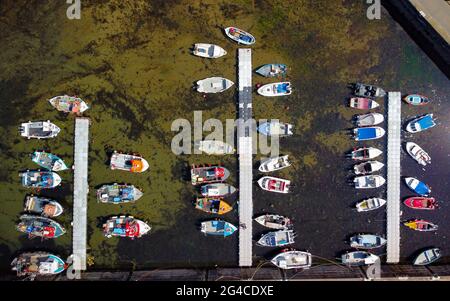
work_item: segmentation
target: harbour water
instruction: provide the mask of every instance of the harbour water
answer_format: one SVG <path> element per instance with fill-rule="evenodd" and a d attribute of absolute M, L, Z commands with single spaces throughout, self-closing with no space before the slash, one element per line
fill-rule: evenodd
<path fill-rule="evenodd" d="M 32 3 L 19 7 L 15 1 L 4 1 L 0 9 L 2 51 L 0 55 L 0 158 L 1 162 L 0 175 L 0 267 L 4 271 L 18 251 L 37 249 L 50 250 L 65 257 L 71 254 L 72 176 L 70 171 L 60 172 L 64 182 L 59 189 L 39 193 L 60 200 L 66 211 L 58 220 L 67 228 L 68 233 L 54 241 L 29 240 L 14 229 L 29 190 L 22 188 L 17 174 L 21 170 L 35 168 L 28 155 L 38 148 L 59 154 L 69 165 L 73 164 L 73 144 L 74 118 L 53 110 L 46 100 L 54 96 L 67 93 L 81 96 L 91 107 L 84 116 L 91 118 L 88 217 L 88 255 L 93 256 L 93 269 L 237 266 L 237 235 L 224 239 L 206 237 L 198 231 L 200 222 L 211 217 L 192 208 L 195 192 L 190 183 L 189 168 L 192 163 L 222 163 L 233 173 L 230 182 L 236 186 L 236 156 L 174 155 L 170 148 L 172 136 L 171 123 L 178 118 L 193 120 L 193 110 L 202 110 L 204 120 L 211 117 L 223 120 L 236 117 L 236 94 L 232 88 L 221 94 L 204 97 L 191 89 L 193 81 L 210 76 L 223 76 L 236 82 L 236 44 L 226 38 L 220 28 L 234 25 L 249 31 L 256 37 L 256 44 L 252 47 L 254 67 L 273 61 L 289 65 L 288 77 L 294 88 L 293 94 L 285 98 L 271 99 L 253 95 L 253 111 L 256 119 L 275 118 L 295 125 L 295 135 L 281 140 L 281 153 L 290 155 L 294 165 L 273 175 L 291 179 L 295 186 L 292 194 L 282 195 L 264 192 L 254 185 L 254 214 L 268 212 L 286 215 L 294 219 L 297 236 L 294 247 L 311 251 L 321 263 L 322 259 L 333 260 L 349 247 L 346 241 L 351 234 L 365 232 L 384 234 L 386 230 L 386 213 L 384 209 L 360 215 L 351 208 L 358 201 L 369 196 L 385 196 L 385 189 L 360 193 L 347 184 L 352 163 L 343 157 L 346 152 L 359 145 L 369 145 L 385 149 L 385 139 L 358 145 L 347 136 L 351 117 L 359 112 L 346 107 L 347 83 L 358 81 L 376 84 L 389 91 L 425 94 L 433 100 L 431 104 L 418 108 L 402 105 L 402 116 L 405 121 L 416 115 L 433 111 L 439 122 L 437 127 L 419 134 L 402 134 L 405 141 L 416 141 L 431 155 L 433 163 L 424 170 L 402 151 L 402 176 L 415 176 L 429 184 L 440 208 L 431 212 L 416 211 L 403 207 L 402 220 L 417 217 L 431 220 L 441 226 L 436 233 L 419 233 L 401 227 L 401 261 L 410 261 L 417 251 L 430 246 L 440 247 L 444 255 L 443 263 L 450 259 L 449 195 L 450 189 L 450 128 L 449 81 L 384 9 L 380 20 L 367 20 L 365 1 L 338 1 L 332 5 L 327 1 L 129 1 L 93 1 L 83 1 L 82 20 L 67 20 L 65 1 L 55 1 L 50 4 Z M 100 228 L 107 217 L 125 213 L 147 221 L 153 226 L 152 234 L 136 240 L 105 239 Z M 137 203 L 118 206 L 96 203 L 95 191 L 102 183 L 128 182 L 142 188 L 144 195 Z M 111 171 L 106 163 L 113 149 L 139 153 L 150 162 L 150 171 L 142 174 Z M 17 127 L 23 121 L 48 119 L 62 128 L 59 137 L 46 141 L 25 140 L 18 136 Z M 212 61 L 189 55 L 189 48 L 196 42 L 216 43 L 227 50 L 228 56 Z M 271 257 L 277 251 L 254 246 L 255 264 Z M 236 211 L 223 218 L 235 224 L 238 220 Z M 254 74 L 253 83 L 267 83 L 271 81 Z M 255 240 L 267 230 L 255 225 Z M 412 195 L 403 185 L 402 198 Z M 385 113 L 385 103 L 381 100 L 379 112 Z M 255 184 L 260 174 L 254 169 Z M 384 255 L 385 249 L 379 249 L 376 254 Z"/>

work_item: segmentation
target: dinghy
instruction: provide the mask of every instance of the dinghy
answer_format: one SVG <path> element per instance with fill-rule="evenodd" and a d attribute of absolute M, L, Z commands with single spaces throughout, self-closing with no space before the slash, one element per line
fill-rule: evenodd
<path fill-rule="evenodd" d="M 149 168 L 149 164 L 145 159 L 140 156 L 135 155 L 131 154 L 125 154 L 114 151 L 111 157 L 110 162 L 110 166 L 111 170 L 115 170 L 115 169 L 127 171 L 134 173 L 140 173 L 145 171 Z"/>
<path fill-rule="evenodd" d="M 387 94 L 386 93 L 382 88 L 376 86 L 364 84 L 362 83 L 355 83 L 350 85 L 350 89 L 351 88 L 354 95 L 360 97 L 368 97 L 370 98 L 383 97 Z"/>
<path fill-rule="evenodd" d="M 414 133 L 423 131 L 433 127 L 437 125 L 436 124 L 433 118 L 433 114 L 431 113 L 417 118 L 411 121 L 407 124 L 406 130 L 411 133 Z"/>
<path fill-rule="evenodd" d="M 431 164 L 431 158 L 420 146 L 415 143 L 411 142 L 407 142 L 406 145 L 406 149 L 408 154 L 421 165 L 426 166 L 427 164 Z"/>
<path fill-rule="evenodd" d="M 364 189 L 377 188 L 383 185 L 386 181 L 384 177 L 377 175 L 368 175 L 366 176 L 360 176 L 355 178 L 353 182 L 354 182 L 355 188 L 360 189 Z"/>
<path fill-rule="evenodd" d="M 358 212 L 365 212 L 377 209 L 385 205 L 386 204 L 386 200 L 379 198 L 368 198 L 370 199 L 366 199 L 356 204 L 356 208 Z"/>
<path fill-rule="evenodd" d="M 225 202 L 223 198 L 197 198 L 195 204 L 195 208 L 207 213 L 209 213 L 221 215 L 225 214 L 231 211 L 232 210 L 232 206 Z"/>
<path fill-rule="evenodd" d="M 262 76 L 267 77 L 272 77 L 285 76 L 287 71 L 287 66 L 283 64 L 265 64 L 256 70 L 255 72 Z"/>
<path fill-rule="evenodd" d="M 237 229 L 234 225 L 225 221 L 221 220 L 213 220 L 211 221 L 206 221 L 201 223 L 201 232 L 207 235 L 213 235 L 218 236 L 227 237 L 233 234 Z"/>
<path fill-rule="evenodd" d="M 358 115 L 356 116 L 355 120 L 355 124 L 359 127 L 372 126 L 377 125 L 383 122 L 384 121 L 384 117 L 382 114 L 378 113 L 368 113 L 370 114 Z"/>
<path fill-rule="evenodd" d="M 439 248 L 430 248 L 420 253 L 416 258 L 413 263 L 413 265 L 420 265 L 422 266 L 430 264 L 438 260 L 441 256 L 441 252 Z"/>
<path fill-rule="evenodd" d="M 201 43 L 195 43 L 194 46 L 192 53 L 197 56 L 207 58 L 218 58 L 223 56 L 227 54 L 227 52 L 221 47 L 213 44 Z"/>
<path fill-rule="evenodd" d="M 284 270 L 289 269 L 306 269 L 311 267 L 312 261 L 312 257 L 311 253 L 288 249 L 284 249 L 271 260 L 272 263 L 279 268 Z"/>
<path fill-rule="evenodd" d="M 53 200 L 47 198 L 34 196 L 30 195 L 26 197 L 24 211 L 35 214 L 38 214 L 50 218 L 60 216 L 63 212 L 63 207 L 57 202 Z"/>
<path fill-rule="evenodd" d="M 258 183 L 260 187 L 264 190 L 272 192 L 283 193 L 289 193 L 290 180 L 287 180 L 273 177 L 269 176 L 265 176 L 258 180 Z"/>
<path fill-rule="evenodd" d="M 107 220 L 105 224 L 103 224 L 103 230 L 105 237 L 109 238 L 114 236 L 117 237 L 125 237 L 133 239 L 135 238 L 139 238 L 148 233 L 151 229 L 150 225 L 142 221 L 131 216 L 122 216 L 116 217 L 116 216 Z"/>
<path fill-rule="evenodd" d="M 13 260 L 11 264 L 12 270 L 16 272 L 18 277 L 27 276 L 31 277 L 40 276 L 56 275 L 62 272 L 66 269 L 66 264 L 62 259 L 55 255 L 45 252 L 27 252 L 21 254 Z"/>
<path fill-rule="evenodd" d="M 270 121 L 272 122 L 267 122 L 261 123 L 258 127 L 258 131 L 262 134 L 268 136 L 272 136 L 277 135 L 281 137 L 294 135 L 293 134 L 293 125 L 285 123 L 281 123 L 277 121 Z"/>
<path fill-rule="evenodd" d="M 437 205 L 437 201 L 433 198 L 421 197 L 410 197 L 405 200 L 404 203 L 406 206 L 412 209 L 428 210 L 432 210 L 436 209 Z"/>
<path fill-rule="evenodd" d="M 46 171 L 34 170 L 36 171 L 27 171 L 20 174 L 22 178 L 22 185 L 25 187 L 43 189 L 49 189 L 54 188 L 60 184 L 62 180 L 60 176 L 54 172 Z"/>
<path fill-rule="evenodd" d="M 378 139 L 384 136 L 385 135 L 385 131 L 383 128 L 379 127 L 367 127 L 363 128 L 355 128 L 353 131 L 355 141 L 364 141 L 369 140 Z"/>
<path fill-rule="evenodd" d="M 62 96 L 57 96 L 50 99 L 49 98 L 49 103 L 59 111 L 61 111 L 67 113 L 82 113 L 88 109 L 89 108 L 87 104 L 80 98 L 72 96 L 64 95 Z"/>
<path fill-rule="evenodd" d="M 234 148 L 229 144 L 225 142 L 217 140 L 202 140 L 204 141 L 199 141 L 196 143 L 196 147 L 201 151 L 209 155 L 218 155 L 233 154 L 234 152 Z"/>
<path fill-rule="evenodd" d="M 264 85 L 259 88 L 258 87 L 257 93 L 263 96 L 269 97 L 284 96 L 292 94 L 292 90 L 290 82 L 279 82 L 277 83 L 273 83 Z"/>
<path fill-rule="evenodd" d="M 387 240 L 380 236 L 371 234 L 357 234 L 359 235 L 352 236 L 350 239 L 350 245 L 352 248 L 363 249 L 371 249 L 378 248 L 384 246 L 387 242 Z"/>
<path fill-rule="evenodd" d="M 215 184 L 210 184 L 204 185 L 200 188 L 202 196 L 207 197 L 219 197 L 234 194 L 232 193 L 236 192 L 236 188 L 228 184 L 222 183 L 213 183 Z"/>
<path fill-rule="evenodd" d="M 354 165 L 354 171 L 356 175 L 363 175 L 370 174 L 376 172 L 380 170 L 384 167 L 384 164 L 378 161 L 368 161 L 358 164 Z"/>
<path fill-rule="evenodd" d="M 120 204 L 137 201 L 138 199 L 142 197 L 143 193 L 133 185 L 119 184 L 115 183 L 111 185 L 104 185 L 100 187 L 97 191 L 97 200 L 103 203 Z"/>
<path fill-rule="evenodd" d="M 380 261 L 379 257 L 375 255 L 365 251 L 355 251 L 353 252 L 349 252 L 345 254 L 342 255 L 341 259 L 343 264 L 347 265 L 348 266 L 359 266 L 370 265 Z"/>
<path fill-rule="evenodd" d="M 350 98 L 349 106 L 352 108 L 363 110 L 368 110 L 373 109 L 379 107 L 379 105 L 376 101 L 366 98 L 357 97 L 354 97 Z"/>
<path fill-rule="evenodd" d="M 40 237 L 43 239 L 53 239 L 61 236 L 66 233 L 66 230 L 58 223 L 49 218 L 44 217 L 40 216 L 30 215 L 25 214 L 20 217 L 20 222 L 17 226 L 17 230 L 24 233 L 28 234 L 28 238 Z"/>
<path fill-rule="evenodd" d="M 60 128 L 49 121 L 42 121 L 22 123 L 20 127 L 19 126 L 19 131 L 22 137 L 26 137 L 29 139 L 33 138 L 40 139 L 46 139 L 56 137 L 60 131 Z"/>
<path fill-rule="evenodd" d="M 231 81 L 225 78 L 219 77 L 210 77 L 196 82 L 196 88 L 198 92 L 203 93 L 219 93 L 224 91 L 228 89 L 234 85 L 235 84 Z"/>
<path fill-rule="evenodd" d="M 425 105 L 430 102 L 430 99 L 424 96 L 417 94 L 410 94 L 412 95 L 408 95 L 403 98 L 406 103 L 416 106 L 420 106 Z"/>
<path fill-rule="evenodd" d="M 349 156 L 354 160 L 360 160 L 360 161 L 373 159 L 381 155 L 382 151 L 376 148 L 370 147 L 361 147 L 363 148 L 359 148 L 352 151 Z"/>
<path fill-rule="evenodd" d="M 265 214 L 253 219 L 261 225 L 268 228 L 279 230 L 285 229 L 289 229 L 293 226 L 292 221 L 288 218 L 280 215 L 270 214 Z"/>
<path fill-rule="evenodd" d="M 404 225 L 409 228 L 413 230 L 424 232 L 438 231 L 438 225 L 436 225 L 428 221 L 421 219 L 413 219 L 415 220 L 411 220 L 404 222 Z"/>
<path fill-rule="evenodd" d="M 257 245 L 261 246 L 272 247 L 284 246 L 290 244 L 294 243 L 294 240 L 295 234 L 293 230 L 280 230 L 278 231 L 270 232 L 266 234 L 262 235 L 262 237 L 258 240 Z"/>
<path fill-rule="evenodd" d="M 251 34 L 240 29 L 235 27 L 226 27 L 224 31 L 229 38 L 237 42 L 237 43 L 247 45 L 251 45 L 255 43 L 255 39 Z"/>
<path fill-rule="evenodd" d="M 407 177 L 406 179 L 405 177 L 405 182 L 409 189 L 422 196 L 427 196 L 431 193 L 431 189 L 424 183 L 415 178 L 411 177 Z"/>
<path fill-rule="evenodd" d="M 62 159 L 55 155 L 50 153 L 45 152 L 35 151 L 32 155 L 32 161 L 44 168 L 53 171 L 60 171 L 68 169 L 67 165 L 66 165 Z"/>
<path fill-rule="evenodd" d="M 291 164 L 288 159 L 288 155 L 283 156 L 268 158 L 260 162 L 259 171 L 264 172 L 270 172 L 280 170 L 287 167 L 291 166 Z"/>
<path fill-rule="evenodd" d="M 225 180 L 229 177 L 230 173 L 226 168 L 219 166 L 207 166 L 209 167 L 201 166 L 197 166 L 193 165 L 191 169 L 191 179 L 192 185 L 206 184 L 207 183 L 221 182 Z"/>

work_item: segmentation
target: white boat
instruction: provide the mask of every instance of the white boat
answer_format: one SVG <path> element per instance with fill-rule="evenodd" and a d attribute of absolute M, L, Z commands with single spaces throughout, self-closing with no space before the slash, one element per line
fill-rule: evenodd
<path fill-rule="evenodd" d="M 361 175 L 370 174 L 380 170 L 384 167 L 384 164 L 378 161 L 369 161 L 354 165 L 354 171 L 356 175 Z"/>
<path fill-rule="evenodd" d="M 355 188 L 360 189 L 377 188 L 383 185 L 386 181 L 384 177 L 377 175 L 368 175 L 366 176 L 360 176 L 355 178 L 354 180 Z"/>
<path fill-rule="evenodd" d="M 50 99 L 49 98 L 49 103 L 59 111 L 61 111 L 67 113 L 82 113 L 88 109 L 89 108 L 87 104 L 80 98 L 73 96 L 64 95 L 62 96 L 57 96 Z"/>
<path fill-rule="evenodd" d="M 386 204 L 386 200 L 379 198 L 371 198 L 364 200 L 356 204 L 356 208 L 358 212 L 364 212 L 374 210 L 379 208 L 385 205 Z"/>
<path fill-rule="evenodd" d="M 382 154 L 382 151 L 376 148 L 370 147 L 364 147 L 353 150 L 349 156 L 350 157 L 354 160 L 362 160 L 360 161 L 374 159 Z"/>
<path fill-rule="evenodd" d="M 371 234 L 357 234 L 359 235 L 352 236 L 350 239 L 350 245 L 352 248 L 363 249 L 371 249 L 378 248 L 383 246 L 387 243 L 386 239 L 380 236 Z"/>
<path fill-rule="evenodd" d="M 124 154 L 114 151 L 111 157 L 110 162 L 110 168 L 113 170 L 117 169 L 122 170 L 128 171 L 134 173 L 140 173 L 146 171 L 149 167 L 148 162 L 143 158 L 139 156 L 130 154 Z"/>
<path fill-rule="evenodd" d="M 281 123 L 277 121 L 270 121 L 272 122 L 267 122 L 261 123 L 258 127 L 258 131 L 262 134 L 268 136 L 272 136 L 277 135 L 281 137 L 285 136 L 289 136 L 293 135 L 293 125 L 286 123 Z"/>
<path fill-rule="evenodd" d="M 278 83 L 273 83 L 264 85 L 260 87 L 257 91 L 257 93 L 263 96 L 271 97 L 282 96 L 290 95 L 292 92 L 292 90 L 290 82 L 276 82 Z"/>
<path fill-rule="evenodd" d="M 283 156 L 268 158 L 260 162 L 259 171 L 264 172 L 270 172 L 275 171 L 291 166 L 291 164 L 288 159 L 288 155 Z"/>
<path fill-rule="evenodd" d="M 406 145 L 406 149 L 408 154 L 421 165 L 426 166 L 427 164 L 431 164 L 431 158 L 420 146 L 413 142 L 407 142 Z"/>
<path fill-rule="evenodd" d="M 406 129 L 408 132 L 413 133 L 420 132 L 436 126 L 436 123 L 432 113 L 430 113 L 416 118 L 408 123 Z"/>
<path fill-rule="evenodd" d="M 230 87 L 234 85 L 235 84 L 231 81 L 225 78 L 219 77 L 210 77 L 196 82 L 197 86 L 196 88 L 198 92 L 205 93 L 219 93 L 224 91 L 230 88 Z"/>
<path fill-rule="evenodd" d="M 290 181 L 288 180 L 273 177 L 267 176 L 265 176 L 258 180 L 258 183 L 262 189 L 267 191 L 281 193 L 285 193 L 285 194 L 289 192 Z"/>
<path fill-rule="evenodd" d="M 202 196 L 207 197 L 219 197 L 234 194 L 232 193 L 236 192 L 236 188 L 228 184 L 222 183 L 213 183 L 211 184 L 203 185 L 201 188 L 201 192 Z"/>
<path fill-rule="evenodd" d="M 364 251 L 353 251 L 355 252 L 350 252 L 342 255 L 341 260 L 342 258 L 342 263 L 349 266 L 360 266 L 369 265 L 373 264 L 378 261 L 379 263 L 380 258 L 377 256 L 368 252 Z"/>
<path fill-rule="evenodd" d="M 293 224 L 289 218 L 283 216 L 272 214 L 264 214 L 253 219 L 261 225 L 265 227 L 278 230 L 287 229 L 291 228 Z"/>
<path fill-rule="evenodd" d="M 235 27 L 228 27 L 224 29 L 226 35 L 231 39 L 235 41 L 239 44 L 250 45 L 254 44 L 256 40 L 255 39 L 251 34 L 240 29 Z"/>
<path fill-rule="evenodd" d="M 312 261 L 312 257 L 311 253 L 293 250 L 284 250 L 275 256 L 271 261 L 274 265 L 282 269 L 296 269 L 303 268 L 303 269 L 311 267 Z"/>
<path fill-rule="evenodd" d="M 60 131 L 60 128 L 49 121 L 42 121 L 22 123 L 19 129 L 20 133 L 22 137 L 26 137 L 29 139 L 33 138 L 40 139 L 46 139 L 56 137 Z"/>
<path fill-rule="evenodd" d="M 203 152 L 209 155 L 218 155 L 233 154 L 234 152 L 234 148 L 229 144 L 225 142 L 217 140 L 204 140 L 202 141 L 198 141 L 197 144 L 198 149 Z"/>
<path fill-rule="evenodd" d="M 262 237 L 258 240 L 257 244 L 261 246 L 272 247 L 283 246 L 294 243 L 295 234 L 293 230 L 280 230 L 278 231 L 270 232 L 266 234 L 262 235 Z"/>
<path fill-rule="evenodd" d="M 356 124 L 358 127 L 371 126 L 377 125 L 383 122 L 384 121 L 384 117 L 382 114 L 378 113 L 368 113 L 370 114 L 358 115 L 356 117 L 356 121 L 355 119 Z"/>
<path fill-rule="evenodd" d="M 439 248 L 432 248 L 427 250 L 426 250 L 419 254 L 414 261 L 413 265 L 427 265 L 432 263 L 439 259 L 441 256 L 441 252 Z"/>
<path fill-rule="evenodd" d="M 218 58 L 223 56 L 227 54 L 227 52 L 221 47 L 217 45 L 204 43 L 196 43 L 192 52 L 195 55 L 200 57 L 209 58 Z"/>

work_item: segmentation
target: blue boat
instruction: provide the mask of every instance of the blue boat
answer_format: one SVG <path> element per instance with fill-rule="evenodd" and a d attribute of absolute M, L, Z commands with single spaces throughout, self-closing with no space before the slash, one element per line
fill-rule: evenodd
<path fill-rule="evenodd" d="M 28 234 L 28 238 L 40 237 L 43 239 L 53 239 L 61 236 L 66 233 L 66 230 L 58 223 L 48 218 L 40 216 L 30 215 L 25 214 L 20 217 L 20 222 L 16 227 L 18 231 Z"/>
<path fill-rule="evenodd" d="M 253 44 L 255 43 L 255 39 L 251 34 L 240 29 L 235 27 L 227 27 L 226 29 L 225 27 L 225 32 L 228 37 L 233 40 L 240 44 L 249 45 Z"/>
<path fill-rule="evenodd" d="M 20 174 L 22 178 L 22 185 L 25 187 L 45 189 L 46 188 L 53 188 L 57 186 L 61 183 L 61 177 L 54 172 L 46 171 L 35 170 L 37 171 L 27 171 Z"/>
<path fill-rule="evenodd" d="M 225 221 L 221 220 L 213 220 L 211 221 L 206 221 L 201 223 L 201 232 L 206 234 L 207 235 L 213 235 L 226 237 L 231 235 L 238 229 L 233 225 Z"/>
<path fill-rule="evenodd" d="M 262 76 L 266 77 L 270 77 L 285 76 L 287 71 L 287 66 L 283 64 L 265 64 L 256 70 L 255 72 Z"/>
<path fill-rule="evenodd" d="M 410 94 L 412 95 L 407 95 L 404 99 L 406 103 L 416 106 L 421 106 L 426 104 L 430 102 L 430 99 L 424 96 L 417 94 Z"/>
<path fill-rule="evenodd" d="M 418 194 L 422 196 L 427 196 L 431 193 L 431 189 L 424 183 L 415 178 L 411 177 L 406 177 L 405 180 L 406 185 L 413 191 Z"/>
<path fill-rule="evenodd" d="M 357 141 L 363 141 L 377 139 L 383 137 L 385 133 L 384 129 L 380 127 L 367 127 L 363 128 L 357 128 L 353 130 L 354 135 L 354 139 Z"/>
<path fill-rule="evenodd" d="M 413 133 L 420 132 L 430 128 L 434 127 L 436 124 L 433 118 L 433 114 L 431 113 L 417 118 L 409 122 L 406 128 L 407 132 Z"/>

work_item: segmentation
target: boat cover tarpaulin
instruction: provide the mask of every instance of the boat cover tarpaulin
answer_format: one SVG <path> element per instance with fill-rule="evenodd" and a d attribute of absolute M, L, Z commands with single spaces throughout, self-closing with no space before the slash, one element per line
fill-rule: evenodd
<path fill-rule="evenodd" d="M 377 136 L 375 128 L 359 128 L 357 134 L 358 139 L 361 140 L 369 139 L 373 138 Z"/>

